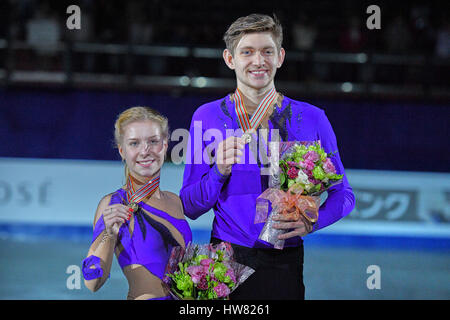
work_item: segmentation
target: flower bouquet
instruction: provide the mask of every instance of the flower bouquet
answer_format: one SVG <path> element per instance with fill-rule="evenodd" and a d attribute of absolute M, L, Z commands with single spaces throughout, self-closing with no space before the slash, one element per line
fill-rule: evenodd
<path fill-rule="evenodd" d="M 173 298 L 185 300 L 198 300 L 227 299 L 230 294 L 254 272 L 252 268 L 238 263 L 233 260 L 233 249 L 229 243 L 222 242 L 222 243 L 215 245 L 210 244 L 200 245 L 189 243 L 185 250 L 181 246 L 173 247 L 163 280 Z"/>
<path fill-rule="evenodd" d="M 257 200 L 255 223 L 266 222 L 258 238 L 274 245 L 275 248 L 282 249 L 284 245 L 284 240 L 277 239 L 279 235 L 287 232 L 287 230 L 275 229 L 271 226 L 275 223 L 271 218 L 276 215 L 281 215 L 290 220 L 295 221 L 301 218 L 313 223 L 317 222 L 320 203 L 320 194 L 335 184 L 342 182 L 343 174 L 337 174 L 334 165 L 331 160 L 333 153 L 326 153 L 320 145 L 320 141 L 306 142 L 292 141 L 288 142 L 280 142 L 279 149 L 278 173 L 271 176 L 270 187 L 259 196 Z M 269 217 L 267 200 L 271 203 L 272 209 Z"/>

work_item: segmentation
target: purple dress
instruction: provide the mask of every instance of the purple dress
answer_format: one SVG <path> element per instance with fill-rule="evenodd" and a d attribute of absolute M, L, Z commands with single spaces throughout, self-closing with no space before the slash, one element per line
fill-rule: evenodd
<path fill-rule="evenodd" d="M 165 269 L 173 247 L 181 245 L 175 239 L 168 228 L 164 225 L 151 217 L 141 209 L 134 213 L 135 223 L 133 232 L 130 236 L 129 227 L 129 221 L 127 221 L 119 228 L 118 241 L 123 248 L 118 257 L 118 262 L 122 269 L 127 266 L 133 264 L 138 264 L 144 266 L 149 272 L 162 280 L 164 275 Z M 174 218 L 165 212 L 152 207 L 142 202 L 138 205 L 150 213 L 167 221 L 179 231 L 184 238 L 185 245 L 192 241 L 192 232 L 186 220 Z M 97 278 L 99 272 L 99 259 L 97 259 L 97 268 L 93 269 L 91 267 L 93 263 L 87 260 L 93 257 L 95 262 L 95 256 L 90 256 L 83 261 L 83 272 L 86 278 Z M 109 205 L 120 203 L 126 204 L 126 190 L 120 189 L 113 194 Z M 105 229 L 102 215 L 98 220 L 94 228 L 93 242 Z M 152 299 L 155 300 L 170 299 L 170 296 Z M 97 272 L 97 275 L 92 275 L 92 272 Z"/>
<path fill-rule="evenodd" d="M 223 138 L 227 137 L 227 130 L 236 130 L 240 128 L 234 105 L 229 96 L 203 105 L 197 109 L 192 118 L 182 187 L 180 194 L 186 216 L 194 220 L 212 208 L 215 215 L 212 228 L 212 237 L 250 248 L 254 247 L 273 248 L 273 246 L 257 239 L 264 224 L 255 224 L 256 199 L 268 186 L 268 176 L 260 174 L 264 164 L 258 155 L 267 151 L 267 141 L 260 141 L 260 135 L 256 144 L 258 149 L 251 151 L 249 143 L 245 147 L 246 162 L 242 164 L 233 164 L 230 177 L 223 177 L 218 170 L 216 165 L 208 162 L 208 153 L 214 158 L 214 151 L 209 151 L 209 145 L 213 140 L 214 130 L 221 133 Z M 335 135 L 324 111 L 310 104 L 285 97 L 281 105 L 275 105 L 274 111 L 269 119 L 268 141 L 271 141 L 271 129 L 278 129 L 280 141 L 309 141 L 320 140 L 325 152 L 337 152 L 332 160 L 338 174 L 344 174 L 343 183 L 331 187 L 328 192 L 328 199 L 320 208 L 318 221 L 314 226 L 313 232 L 330 225 L 351 212 L 354 206 L 355 198 L 346 176 L 339 154 Z M 301 245 L 302 239 L 298 236 L 285 241 L 285 247 L 295 247 Z"/>

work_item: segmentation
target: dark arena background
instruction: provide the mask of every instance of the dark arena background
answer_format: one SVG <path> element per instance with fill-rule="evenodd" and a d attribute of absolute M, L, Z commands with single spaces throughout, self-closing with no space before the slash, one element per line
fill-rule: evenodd
<path fill-rule="evenodd" d="M 313 104 L 324 110 L 336 133 L 340 154 L 356 198 L 356 207 L 352 213 L 336 223 L 304 238 L 306 299 L 402 299 L 450 299 L 450 159 L 449 136 L 450 100 L 450 7 L 447 1 L 236 1 L 159 1 L 65 1 L 1 0 L 0 8 L 0 299 L 62 299 L 126 299 L 127 283 L 115 258 L 110 278 L 98 292 L 92 293 L 83 284 L 79 267 L 90 245 L 95 209 L 102 196 L 120 187 L 124 181 L 122 163 L 113 143 L 113 129 L 116 116 L 128 107 L 142 105 L 157 109 L 168 117 L 172 134 L 167 159 L 162 171 L 162 189 L 179 194 L 184 165 L 173 149 L 181 141 L 177 133 L 188 128 L 194 111 L 203 103 L 221 98 L 235 89 L 234 73 L 222 61 L 223 35 L 230 23 L 239 17 L 256 12 L 277 15 L 283 25 L 286 60 L 276 76 L 276 88 L 288 97 Z M 213 213 L 209 212 L 197 220 L 189 220 L 196 243 L 208 242 Z M 374 4 L 380 11 L 367 10 Z"/>

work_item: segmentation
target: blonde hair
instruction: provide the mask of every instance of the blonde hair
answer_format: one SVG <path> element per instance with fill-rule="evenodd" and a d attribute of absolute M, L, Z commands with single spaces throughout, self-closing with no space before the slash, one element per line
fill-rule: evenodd
<path fill-rule="evenodd" d="M 226 47 L 231 53 L 233 55 L 239 41 L 244 35 L 252 33 L 269 32 L 271 33 L 279 52 L 281 49 L 283 38 L 283 33 L 281 24 L 275 15 L 272 17 L 262 14 L 250 14 L 250 15 L 238 18 L 237 20 L 233 22 L 225 33 L 223 39 L 225 41 Z"/>
<path fill-rule="evenodd" d="M 162 134 L 163 139 L 167 140 L 169 136 L 169 130 L 168 119 L 163 115 L 157 111 L 148 107 L 141 106 L 137 106 L 127 109 L 119 114 L 116 120 L 114 127 L 115 128 L 114 133 L 115 145 L 117 148 L 121 145 L 123 140 L 124 128 L 129 124 L 133 122 L 140 121 L 150 120 L 156 122 L 160 126 Z M 125 178 L 128 179 L 129 173 L 127 166 L 125 162 Z"/>

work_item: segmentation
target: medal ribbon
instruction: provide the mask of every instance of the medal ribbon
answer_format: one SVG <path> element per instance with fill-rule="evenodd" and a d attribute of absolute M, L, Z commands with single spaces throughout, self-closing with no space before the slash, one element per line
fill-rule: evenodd
<path fill-rule="evenodd" d="M 246 132 L 253 129 L 256 129 L 260 124 L 264 118 L 273 102 L 277 99 L 277 91 L 273 87 L 264 97 L 258 106 L 255 112 L 250 120 L 249 120 L 240 90 L 237 88 L 235 92 L 235 108 L 241 128 Z"/>
<path fill-rule="evenodd" d="M 131 183 L 131 178 L 128 178 L 127 183 L 127 200 L 129 204 L 134 203 L 138 203 L 140 202 L 147 197 L 154 193 L 159 186 L 160 182 L 160 178 L 159 176 L 154 179 L 149 181 L 144 185 L 137 190 L 135 192 L 133 185 L 132 181 Z"/>

